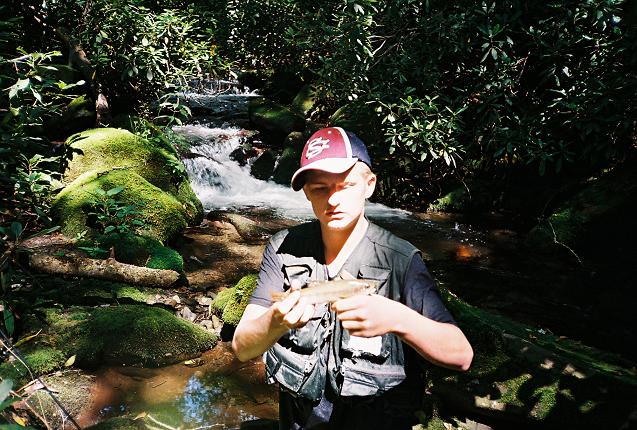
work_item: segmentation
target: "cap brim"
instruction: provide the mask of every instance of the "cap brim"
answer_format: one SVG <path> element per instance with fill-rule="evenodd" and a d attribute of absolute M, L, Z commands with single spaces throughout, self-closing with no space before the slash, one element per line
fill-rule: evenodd
<path fill-rule="evenodd" d="M 330 173 L 343 173 L 352 167 L 358 160 L 358 158 L 327 158 L 318 160 L 299 169 L 295 172 L 292 178 L 291 183 L 293 190 L 296 191 L 300 190 L 304 186 L 304 181 L 302 181 L 303 173 L 310 170 L 318 170 Z"/>

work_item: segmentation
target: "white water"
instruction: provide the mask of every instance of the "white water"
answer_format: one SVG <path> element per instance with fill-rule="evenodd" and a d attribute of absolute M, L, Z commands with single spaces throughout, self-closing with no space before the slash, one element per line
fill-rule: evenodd
<path fill-rule="evenodd" d="M 173 131 L 185 137 L 193 144 L 192 152 L 202 156 L 183 160 L 189 175 L 192 188 L 207 210 L 215 209 L 240 211 L 247 208 L 262 208 L 271 209 L 279 215 L 288 218 L 302 220 L 313 217 L 311 207 L 302 192 L 295 192 L 289 187 L 283 186 L 270 181 L 263 181 L 250 176 L 250 163 L 255 160 L 250 160 L 244 167 L 230 158 L 231 152 L 246 142 L 246 135 L 250 134 L 245 130 L 225 123 L 219 127 L 211 125 L 200 124 L 175 127 Z M 406 216 L 409 212 L 393 209 L 379 204 L 367 203 L 366 212 L 372 218 L 400 217 Z"/>

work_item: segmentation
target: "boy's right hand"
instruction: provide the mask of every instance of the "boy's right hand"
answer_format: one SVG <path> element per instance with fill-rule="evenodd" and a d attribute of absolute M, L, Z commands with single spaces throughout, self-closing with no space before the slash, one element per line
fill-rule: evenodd
<path fill-rule="evenodd" d="M 304 326 L 313 317 L 315 310 L 315 306 L 311 304 L 306 304 L 300 297 L 300 291 L 295 291 L 283 300 L 275 303 L 271 307 L 273 314 L 273 318 L 275 322 L 290 329 L 295 329 Z"/>

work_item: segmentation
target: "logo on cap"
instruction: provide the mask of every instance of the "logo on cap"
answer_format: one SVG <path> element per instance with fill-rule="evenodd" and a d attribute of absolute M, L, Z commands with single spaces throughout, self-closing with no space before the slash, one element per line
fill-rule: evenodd
<path fill-rule="evenodd" d="M 313 158 L 321 154 L 324 150 L 329 148 L 329 144 L 330 140 L 322 138 L 320 136 L 308 142 L 305 158 L 309 159 Z"/>

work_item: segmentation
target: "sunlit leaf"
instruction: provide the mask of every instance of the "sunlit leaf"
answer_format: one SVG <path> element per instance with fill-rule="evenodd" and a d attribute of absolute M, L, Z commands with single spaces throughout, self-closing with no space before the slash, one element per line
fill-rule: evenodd
<path fill-rule="evenodd" d="M 120 193 L 121 192 L 125 189 L 123 186 L 118 186 L 108 190 L 106 193 L 107 196 L 113 196 Z"/>
<path fill-rule="evenodd" d="M 69 358 L 68 358 L 64 364 L 65 367 L 69 367 L 73 365 L 74 364 L 76 359 L 76 355 L 73 355 Z"/>
<path fill-rule="evenodd" d="M 17 347 L 33 339 L 39 335 L 41 333 L 42 329 L 41 328 L 38 332 L 32 335 L 30 335 L 20 339 L 16 342 L 15 342 L 14 346 Z"/>

